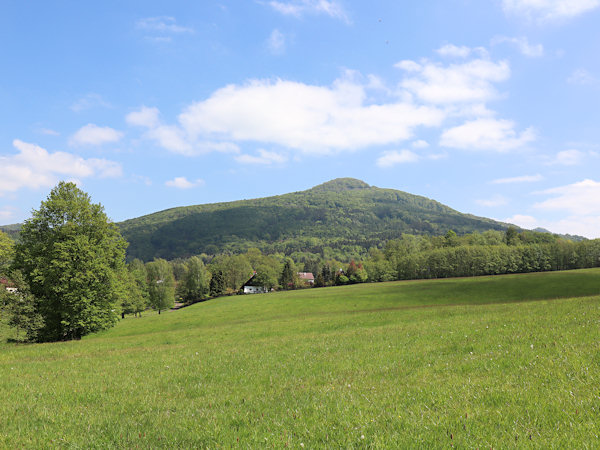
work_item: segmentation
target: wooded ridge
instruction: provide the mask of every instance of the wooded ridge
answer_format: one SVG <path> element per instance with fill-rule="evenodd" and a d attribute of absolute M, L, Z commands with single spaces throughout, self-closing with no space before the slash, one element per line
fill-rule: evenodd
<path fill-rule="evenodd" d="M 311 252 L 326 258 L 348 259 L 361 257 L 372 247 L 380 247 L 388 240 L 398 238 L 405 233 L 420 235 L 442 235 L 452 229 L 459 235 L 478 231 L 507 229 L 508 224 L 459 212 L 434 200 L 400 191 L 375 187 L 356 179 L 339 178 L 304 191 L 257 199 L 173 208 L 119 223 L 122 234 L 130 244 L 127 259 L 139 258 L 147 262 L 156 257 L 171 259 L 200 254 L 241 253 L 254 246 L 267 253 L 280 253 L 291 255 L 295 252 Z"/>

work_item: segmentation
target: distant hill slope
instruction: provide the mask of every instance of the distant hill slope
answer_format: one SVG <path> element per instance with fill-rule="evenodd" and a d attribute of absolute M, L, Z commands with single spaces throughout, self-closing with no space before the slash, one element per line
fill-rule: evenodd
<path fill-rule="evenodd" d="M 374 187 L 356 179 L 342 178 L 327 182 L 305 191 L 258 199 L 174 208 L 126 221 L 118 224 L 124 237 L 129 241 L 128 258 L 139 258 L 146 261 L 156 257 L 170 259 L 204 253 L 212 254 L 227 251 L 242 251 L 250 247 L 257 247 L 265 251 L 279 251 L 288 254 L 298 251 L 322 252 L 324 247 L 335 248 L 358 248 L 367 249 L 389 239 L 400 237 L 402 233 L 423 234 L 442 234 L 451 229 L 460 234 L 491 229 L 504 230 L 508 225 L 488 219 L 460 213 L 434 200 L 400 191 Z"/>
<path fill-rule="evenodd" d="M 7 234 L 11 239 L 16 240 L 18 238 L 22 224 L 18 223 L 20 224 L 12 224 L 8 225 L 0 226 L 0 231 L 1 231 Z"/>

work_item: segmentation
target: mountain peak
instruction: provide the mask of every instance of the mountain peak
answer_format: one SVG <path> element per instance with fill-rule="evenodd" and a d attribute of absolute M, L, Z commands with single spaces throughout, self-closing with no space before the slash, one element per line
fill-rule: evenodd
<path fill-rule="evenodd" d="M 312 188 L 311 191 L 330 192 L 340 192 L 361 189 L 366 189 L 372 187 L 363 181 L 357 179 L 351 178 L 338 178 L 333 180 L 323 183 Z"/>

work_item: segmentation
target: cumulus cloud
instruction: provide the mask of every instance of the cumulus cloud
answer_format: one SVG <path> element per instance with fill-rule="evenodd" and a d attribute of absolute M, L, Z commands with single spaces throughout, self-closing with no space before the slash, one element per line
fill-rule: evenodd
<path fill-rule="evenodd" d="M 545 223 L 543 221 L 543 227 L 557 233 L 583 236 L 592 239 L 596 239 L 600 238 L 600 229 L 598 225 L 600 222 L 600 215 L 590 216 L 569 216 L 557 221 Z"/>
<path fill-rule="evenodd" d="M 175 177 L 174 179 L 166 182 L 165 183 L 166 186 L 175 188 L 180 189 L 189 189 L 200 186 L 204 185 L 204 180 L 200 179 L 193 181 L 188 181 L 186 177 Z"/>
<path fill-rule="evenodd" d="M 514 45 L 519 51 L 523 55 L 531 58 L 540 57 L 544 55 L 544 48 L 542 44 L 530 44 L 526 37 L 514 37 L 498 36 L 492 39 L 492 45 L 496 45 L 502 43 L 506 43 Z"/>
<path fill-rule="evenodd" d="M 560 220 L 535 220 L 535 225 L 542 227 L 557 233 L 581 235 L 590 238 L 600 238 L 600 199 L 600 182 L 590 179 L 585 179 L 576 183 L 536 192 L 540 195 L 545 195 L 549 197 L 545 200 L 535 203 L 534 208 L 545 213 L 554 213 L 560 216 Z"/>
<path fill-rule="evenodd" d="M 272 54 L 277 55 L 281 55 L 285 52 L 286 44 L 285 36 L 278 29 L 274 29 L 267 40 L 267 47 Z"/>
<path fill-rule="evenodd" d="M 134 111 L 130 113 L 126 117 L 126 122 L 130 125 L 151 128 L 157 127 L 159 124 L 159 112 L 158 108 L 142 106 L 138 111 Z"/>
<path fill-rule="evenodd" d="M 483 118 L 467 122 L 464 124 L 447 130 L 443 132 L 440 140 L 440 145 L 452 148 L 478 150 L 492 150 L 501 152 L 513 150 L 524 146 L 535 139 L 535 133 L 531 127 L 519 133 L 515 129 L 515 123 L 509 120 L 505 120 L 489 118 Z"/>
<path fill-rule="evenodd" d="M 122 175 L 122 168 L 119 163 L 103 159 L 92 158 L 85 159 L 73 154 L 64 152 L 57 152 L 51 153 L 39 146 L 16 139 L 12 143 L 18 151 L 16 155 L 0 157 L 0 167 L 2 167 L 2 177 L 0 177 L 0 194 L 16 191 L 23 188 L 29 188 L 33 189 L 53 186 L 59 179 L 74 178 L 81 179 L 91 177 L 118 177 Z"/>
<path fill-rule="evenodd" d="M 126 117 L 126 121 L 129 125 L 145 128 L 144 138 L 152 140 L 162 147 L 172 152 L 188 156 L 195 156 L 215 151 L 226 153 L 239 153 L 239 148 L 235 143 L 193 139 L 185 129 L 177 125 L 167 125 L 161 122 L 159 108 L 142 106 L 139 110 L 129 113 Z"/>
<path fill-rule="evenodd" d="M 142 107 L 126 116 L 128 125 L 145 127 L 144 137 L 173 152 L 188 155 L 197 155 L 211 151 L 236 152 L 240 161 L 266 161 L 262 155 L 240 155 L 239 145 L 280 148 L 305 154 L 320 155 L 378 147 L 390 147 L 414 138 L 412 148 L 425 148 L 428 142 L 415 138 L 423 127 L 439 128 L 447 122 L 446 128 L 454 126 L 457 119 L 471 121 L 444 131 L 442 142 L 446 147 L 505 150 L 516 148 L 533 139 L 533 131 L 529 129 L 519 133 L 512 121 L 494 119 L 495 112 L 487 107 L 486 102 L 500 98 L 495 85 L 511 76 L 507 61 L 491 61 L 485 49 L 458 47 L 448 44 L 437 51 L 447 57 L 461 57 L 459 62 L 441 63 L 424 59 L 417 61 L 404 60 L 394 65 L 402 71 L 399 83 L 389 85 L 376 75 L 347 71 L 330 85 L 318 85 L 280 79 L 256 79 L 219 88 L 207 97 L 186 107 L 172 124 L 163 123 L 157 108 Z M 426 159 L 435 159 L 433 154 Z"/>
<path fill-rule="evenodd" d="M 74 146 L 94 146 L 109 143 L 118 142 L 123 137 L 123 133 L 109 127 L 100 127 L 94 124 L 86 124 L 70 137 L 69 141 L 69 145 Z"/>
<path fill-rule="evenodd" d="M 287 162 L 287 157 L 278 153 L 269 151 L 262 149 L 258 149 L 258 156 L 252 155 L 244 154 L 236 156 L 235 159 L 238 162 L 242 164 L 261 165 L 269 165 L 282 164 Z"/>
<path fill-rule="evenodd" d="M 493 184 L 509 184 L 524 183 L 535 182 L 540 181 L 544 179 L 542 175 L 538 174 L 534 175 L 528 175 L 513 177 L 496 179 L 490 182 Z"/>
<path fill-rule="evenodd" d="M 600 183 L 590 179 L 585 180 L 572 184 L 550 189 L 540 192 L 542 194 L 549 194 L 553 197 L 535 204 L 534 207 L 539 209 L 565 211 L 580 216 L 595 215 L 600 214 Z"/>
<path fill-rule="evenodd" d="M 550 21 L 573 18 L 592 10 L 600 6 L 600 0 L 502 0 L 503 9 L 506 13 L 530 19 L 544 21 Z"/>
<path fill-rule="evenodd" d="M 409 150 L 394 150 L 390 151 L 386 151 L 377 159 L 376 163 L 379 167 L 383 168 L 387 168 L 392 167 L 398 164 L 417 162 L 419 160 L 419 156 L 415 153 Z"/>
<path fill-rule="evenodd" d="M 302 17 L 306 14 L 322 14 L 345 22 L 350 23 L 348 15 L 342 6 L 336 0 L 290 0 L 288 1 L 269 1 L 268 4 L 271 8 L 280 13 L 286 15 L 298 17 Z"/>
<path fill-rule="evenodd" d="M 278 80 L 253 80 L 244 85 L 230 85 L 218 90 L 205 100 L 191 105 L 178 117 L 184 129 L 193 137 L 218 138 L 231 141 L 253 141 L 278 145 L 308 153 L 334 152 L 341 150 L 354 150 L 371 146 L 390 144 L 409 139 L 413 134 L 415 128 L 421 126 L 439 126 L 444 118 L 444 113 L 435 107 L 414 105 L 393 99 L 386 103 L 371 104 L 367 102 L 366 88 L 359 83 L 344 79 L 336 81 L 331 87 L 309 85 L 297 82 Z"/>
<path fill-rule="evenodd" d="M 435 51 L 442 56 L 447 57 L 453 57 L 464 58 L 468 57 L 471 53 L 472 49 L 470 47 L 462 46 L 458 46 L 451 44 L 447 44 Z"/>
<path fill-rule="evenodd" d="M 503 222 L 512 224 L 516 225 L 525 229 L 531 229 L 539 227 L 539 221 L 532 216 L 526 215 L 517 214 L 502 220 Z"/>
<path fill-rule="evenodd" d="M 400 83 L 401 87 L 412 93 L 418 98 L 428 103 L 443 104 L 484 102 L 500 97 L 492 83 L 506 81 L 510 76 L 510 68 L 508 62 L 504 61 L 494 62 L 486 58 L 477 58 L 468 61 L 450 64 L 446 66 L 429 60 L 424 60 L 419 63 L 408 60 L 401 61 L 394 66 L 410 74 Z"/>

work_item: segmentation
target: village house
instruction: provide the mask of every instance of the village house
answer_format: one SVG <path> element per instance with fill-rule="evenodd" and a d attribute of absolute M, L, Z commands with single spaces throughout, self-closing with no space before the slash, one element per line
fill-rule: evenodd
<path fill-rule="evenodd" d="M 15 293 L 17 292 L 17 288 L 13 286 L 13 284 L 7 279 L 3 277 L 1 278 L 0 279 L 0 286 L 10 293 Z"/>
<path fill-rule="evenodd" d="M 256 278 L 256 273 L 254 273 L 252 277 L 242 286 L 243 294 L 251 294 L 268 293 L 268 288 L 260 284 Z"/>
<path fill-rule="evenodd" d="M 308 284 L 314 284 L 315 280 L 313 273 L 302 272 L 298 272 L 298 276 L 300 281 Z"/>

